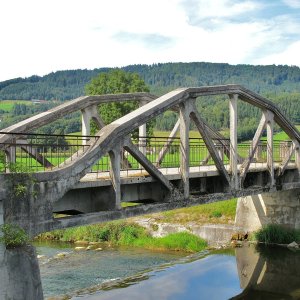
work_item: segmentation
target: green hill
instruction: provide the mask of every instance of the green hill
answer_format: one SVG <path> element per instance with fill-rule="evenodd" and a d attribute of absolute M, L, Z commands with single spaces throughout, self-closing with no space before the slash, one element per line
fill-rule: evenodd
<path fill-rule="evenodd" d="M 195 63 L 168 63 L 148 65 L 132 65 L 121 68 L 126 71 L 138 73 L 144 80 L 149 87 L 151 92 L 159 96 L 169 91 L 180 87 L 228 84 L 239 84 L 266 97 L 275 102 L 287 117 L 295 124 L 300 124 L 300 68 L 295 66 L 274 66 L 232 65 L 220 63 L 193 62 Z M 23 100 L 37 99 L 65 101 L 85 94 L 84 87 L 92 78 L 103 72 L 107 72 L 110 68 L 100 68 L 92 70 L 73 70 L 59 71 L 43 76 L 33 76 L 26 78 L 18 78 L 0 82 L 0 100 L 13 99 Z M 217 97 L 204 97 L 197 101 L 198 108 L 202 116 L 214 127 L 219 130 L 226 130 L 229 124 L 228 99 L 227 95 Z M 259 110 L 243 102 L 239 107 L 239 139 L 244 140 L 250 139 L 255 132 L 261 114 Z M 75 115 L 66 120 L 59 122 L 45 131 L 48 133 L 55 128 L 55 132 L 63 132 L 67 133 L 80 130 L 80 121 L 79 116 Z M 170 111 L 156 119 L 156 130 L 170 130 L 178 118 L 175 113 Z M 11 109 L 14 113 L 3 117 L 0 129 L 27 117 L 30 110 L 22 108 L 22 110 Z M 24 115 L 16 112 L 25 111 Z M 34 109 L 35 113 L 41 110 Z"/>

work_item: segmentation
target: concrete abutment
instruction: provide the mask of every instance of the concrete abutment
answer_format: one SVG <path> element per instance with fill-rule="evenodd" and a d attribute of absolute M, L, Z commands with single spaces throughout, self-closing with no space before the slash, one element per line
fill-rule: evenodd
<path fill-rule="evenodd" d="M 268 224 L 278 224 L 289 228 L 300 229 L 300 189 L 293 189 L 291 190 L 274 192 L 255 195 L 238 198 L 236 213 L 235 225 L 244 228 L 245 231 L 253 232 Z"/>

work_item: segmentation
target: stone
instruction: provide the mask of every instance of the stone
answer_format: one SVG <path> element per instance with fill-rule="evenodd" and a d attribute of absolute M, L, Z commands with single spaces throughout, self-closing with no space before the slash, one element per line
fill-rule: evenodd
<path fill-rule="evenodd" d="M 289 248 L 299 248 L 299 245 L 294 241 L 286 246 Z"/>
<path fill-rule="evenodd" d="M 103 249 L 101 248 L 96 248 L 95 251 L 103 251 Z"/>
<path fill-rule="evenodd" d="M 86 247 L 75 247 L 76 252 L 77 251 L 86 250 Z"/>
<path fill-rule="evenodd" d="M 78 240 L 80 241 L 75 241 L 75 244 L 86 245 L 90 244 L 89 243 L 88 241 Z"/>

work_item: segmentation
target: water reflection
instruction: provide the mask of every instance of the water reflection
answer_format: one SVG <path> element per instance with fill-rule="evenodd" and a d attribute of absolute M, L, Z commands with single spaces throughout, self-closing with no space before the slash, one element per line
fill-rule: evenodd
<path fill-rule="evenodd" d="M 269 299 L 300 299 L 300 252 L 298 251 L 294 252 L 286 248 L 276 247 L 256 246 L 258 247 L 248 246 L 236 250 L 236 257 L 239 276 L 241 287 L 245 290 L 240 294 L 231 299 L 256 299 L 260 300 Z"/>
<path fill-rule="evenodd" d="M 93 251 L 77 253 L 67 248 L 63 250 L 69 253 L 66 258 L 50 260 L 47 264 L 40 262 L 41 271 L 46 297 L 67 293 L 69 296 L 60 297 L 56 299 L 71 299 L 108 300 L 118 299 L 127 300 L 142 299 L 146 300 L 159 299 L 165 300 L 222 299 L 251 299 L 262 300 L 269 299 L 282 300 L 287 299 L 300 300 L 300 251 L 296 252 L 283 248 L 256 247 L 252 245 L 246 245 L 242 248 L 211 252 L 205 252 L 179 259 L 178 254 L 168 257 L 158 253 L 154 254 L 139 250 L 120 250 L 105 249 L 100 252 Z M 0 243 L 0 299 L 27 300 L 43 299 L 43 294 L 38 263 L 35 250 L 32 246 L 20 249 L 5 249 Z M 62 249 L 39 245 L 38 250 L 50 257 L 54 255 Z M 108 279 L 117 278 L 125 278 L 119 279 L 113 283 L 102 283 Z M 150 267 L 151 271 L 141 271 Z M 86 290 L 87 286 L 93 287 Z"/>
<path fill-rule="evenodd" d="M 38 300 L 43 299 L 43 294 L 40 275 L 39 267 L 36 254 L 34 247 L 29 246 L 13 249 L 6 249 L 3 244 L 0 244 L 0 299 L 7 300 L 5 299 L 16 300 Z"/>
<path fill-rule="evenodd" d="M 256 247 L 253 245 L 246 245 L 242 248 L 239 248 L 235 250 L 222 252 L 217 251 L 209 255 L 196 256 L 181 263 L 178 262 L 173 265 L 149 272 L 142 276 L 130 278 L 115 285 L 110 287 L 112 289 L 107 292 L 106 288 L 90 290 L 88 295 L 73 296 L 72 299 L 107 300 L 112 300 L 121 298 L 127 300 L 142 299 L 148 300 L 157 299 L 169 300 L 228 299 L 262 300 L 271 299 L 280 300 L 291 299 L 295 300 L 300 298 L 300 252 L 293 252 L 285 248 Z"/>

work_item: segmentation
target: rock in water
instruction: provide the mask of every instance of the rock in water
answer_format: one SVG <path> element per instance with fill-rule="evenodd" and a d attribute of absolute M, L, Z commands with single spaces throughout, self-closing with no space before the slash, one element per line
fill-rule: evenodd
<path fill-rule="evenodd" d="M 294 240 L 293 242 L 287 245 L 287 247 L 292 248 L 299 248 L 299 246 Z"/>

